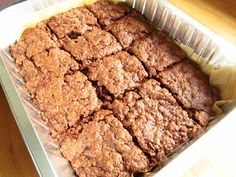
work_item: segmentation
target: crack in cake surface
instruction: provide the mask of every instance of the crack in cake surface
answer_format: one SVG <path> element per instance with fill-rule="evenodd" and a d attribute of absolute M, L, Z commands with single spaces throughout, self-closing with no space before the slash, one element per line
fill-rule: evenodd
<path fill-rule="evenodd" d="M 76 8 L 57 15 L 39 24 L 34 28 L 30 28 L 24 31 L 19 41 L 10 47 L 10 51 L 31 94 L 34 101 L 41 110 L 41 117 L 48 125 L 53 136 L 58 139 L 63 154 L 70 162 L 78 175 L 111 176 L 130 176 L 134 172 L 148 171 L 150 167 L 156 164 L 160 165 L 171 154 L 175 152 L 176 148 L 186 142 L 204 129 L 212 113 L 211 108 L 215 98 L 211 87 L 207 81 L 208 77 L 203 74 L 200 69 L 196 69 L 195 64 L 187 61 L 186 54 L 173 41 L 167 34 L 154 29 L 143 16 L 123 4 L 114 4 L 101 0 L 94 5 Z M 101 5 L 106 7 L 101 10 Z"/>

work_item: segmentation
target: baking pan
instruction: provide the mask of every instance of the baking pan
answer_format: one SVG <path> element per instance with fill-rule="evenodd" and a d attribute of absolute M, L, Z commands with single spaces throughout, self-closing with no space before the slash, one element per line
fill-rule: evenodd
<path fill-rule="evenodd" d="M 45 177 L 60 177 L 65 176 L 69 177 L 75 175 L 67 160 L 62 157 L 59 150 L 59 145 L 50 137 L 48 127 L 40 118 L 40 112 L 30 99 L 27 89 L 25 88 L 23 79 L 19 76 L 17 67 L 15 66 L 13 58 L 9 54 L 8 46 L 14 43 L 19 37 L 22 31 L 27 27 L 32 26 L 36 23 L 55 14 L 89 2 L 80 0 L 45 0 L 41 1 L 33 0 L 29 0 L 10 7 L 0 12 L 0 20 L 1 24 L 0 35 L 0 76 L 1 84 L 4 90 L 18 126 L 37 169 L 40 176 Z M 210 67 L 217 71 L 223 69 L 236 67 L 236 60 L 234 60 L 235 52 L 235 46 L 234 46 L 206 28 L 165 0 L 128 0 L 122 2 L 127 2 L 131 7 L 139 11 L 143 14 L 159 29 L 165 31 L 176 40 L 176 43 L 182 47 L 188 53 L 189 57 L 199 63 L 208 74 Z M 231 119 L 236 117 L 235 103 L 229 95 L 226 100 L 220 103 L 226 103 L 222 106 L 223 112 L 208 124 L 207 133 L 199 138 L 195 138 L 181 148 L 173 155 L 169 159 L 169 163 L 157 173 L 158 169 L 153 169 L 153 171 L 144 175 L 147 176 L 182 176 L 183 172 L 200 156 L 205 155 L 203 149 L 207 149 L 212 148 L 205 142 L 210 142 L 214 144 L 213 140 L 219 138 L 219 132 L 223 130 L 227 133 L 223 135 L 228 137 L 227 130 L 230 126 L 236 125 L 235 119 Z M 231 72 L 222 72 L 225 78 L 230 78 L 226 84 L 230 84 L 236 77 Z M 215 84 L 224 85 L 216 79 Z M 233 96 L 236 91 L 236 89 L 231 91 Z M 188 164 L 184 163 L 188 159 Z"/>

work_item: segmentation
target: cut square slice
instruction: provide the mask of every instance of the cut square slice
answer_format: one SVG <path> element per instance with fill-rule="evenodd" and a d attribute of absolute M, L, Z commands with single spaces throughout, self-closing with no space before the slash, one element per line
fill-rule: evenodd
<path fill-rule="evenodd" d="M 50 73 L 56 76 L 56 77 L 63 76 L 66 74 L 69 74 L 79 69 L 79 67 L 77 63 L 70 55 L 70 54 L 65 51 L 58 48 L 53 48 L 41 53 L 36 55 L 32 58 L 32 60 L 37 68 L 43 73 Z"/>
<path fill-rule="evenodd" d="M 37 85 L 42 80 L 46 78 L 46 75 L 51 75 L 55 77 L 64 77 L 64 75 L 73 73 L 79 69 L 79 67 L 76 61 L 72 59 L 70 55 L 66 52 L 58 48 L 52 48 L 38 54 L 37 54 L 29 60 L 27 59 L 23 61 L 20 70 L 20 74 L 24 80 L 27 88 L 31 94 L 32 97 L 34 97 Z"/>
<path fill-rule="evenodd" d="M 54 47 L 59 46 L 56 36 L 51 34 L 49 29 L 48 28 L 45 23 L 41 22 L 43 23 L 38 24 L 35 28 L 29 28 L 24 31 L 21 36 L 18 42 L 10 47 L 10 50 L 11 54 L 15 60 L 16 64 L 20 67 L 21 67 L 23 61 L 29 59 L 35 55 L 44 51 L 47 49 Z"/>
<path fill-rule="evenodd" d="M 187 57 L 186 53 L 179 47 L 175 44 L 175 43 L 166 33 L 158 31 L 154 31 L 151 35 L 141 39 L 134 42 L 130 49 L 130 53 L 131 51 L 139 60 L 143 62 L 148 70 L 150 76 L 156 76 L 158 72 L 163 70 L 167 67 L 177 62 L 178 62 Z"/>
<path fill-rule="evenodd" d="M 83 36 L 79 36 L 75 39 L 70 39 L 72 38 L 66 37 L 63 41 L 63 45 L 64 49 L 71 53 L 75 58 L 77 60 L 81 63 L 82 67 L 84 67 L 90 64 L 95 60 L 110 55 L 119 51 L 122 49 L 121 45 L 116 41 L 115 37 L 111 35 L 111 34 L 100 29 L 97 28 L 90 32 L 88 32 Z"/>
<path fill-rule="evenodd" d="M 66 75 L 65 79 L 63 78 L 56 78 L 52 76 L 48 75 L 37 85 L 34 99 L 40 109 L 42 114 L 42 118 L 47 122 L 50 128 L 51 132 L 54 137 L 63 132 L 67 129 L 72 126 L 78 121 L 87 117 L 100 108 L 101 102 L 98 98 L 96 94 L 96 90 L 88 80 L 86 76 L 78 71 L 71 75 Z"/>
<path fill-rule="evenodd" d="M 102 26 L 106 26 L 111 24 L 115 22 L 117 20 L 126 15 L 130 12 L 130 9 L 127 4 L 123 3 L 117 3 L 117 4 L 111 1 L 103 0 L 98 0 L 95 4 L 87 6 L 88 9 L 97 17 L 99 22 Z"/>
<path fill-rule="evenodd" d="M 96 81 L 98 82 L 98 86 L 102 87 L 103 86 L 112 94 L 116 97 L 121 96 L 126 90 L 130 90 L 135 88 L 140 85 L 140 84 L 148 75 L 140 61 L 134 56 L 129 55 L 127 52 L 122 51 L 110 56 L 106 57 L 101 60 L 98 60 L 90 65 L 88 68 L 88 72 L 87 74 L 90 80 Z"/>
<path fill-rule="evenodd" d="M 36 69 L 33 63 L 29 60 L 25 60 L 21 72 L 21 74 L 26 82 L 26 86 L 30 92 L 34 101 L 39 108 L 41 112 L 43 120 L 47 122 L 53 137 L 56 137 L 61 133 L 68 129 L 69 127 L 74 125 L 78 120 L 85 118 L 100 108 L 101 102 L 98 98 L 96 94 L 96 90 L 88 80 L 86 76 L 79 71 L 75 71 L 74 73 L 69 75 L 60 74 L 56 77 L 55 73 L 50 72 L 44 73 Z M 64 71 L 64 67 L 57 69 Z"/>
<path fill-rule="evenodd" d="M 61 13 L 55 16 L 51 17 L 48 21 L 48 25 L 52 31 L 56 34 L 58 38 L 62 38 L 66 36 L 71 34 L 72 36 L 77 35 L 81 35 L 85 33 L 87 31 L 92 30 L 94 26 L 98 26 L 96 17 L 87 9 L 83 7 L 77 7 L 79 8 L 75 8 L 63 13 Z"/>
<path fill-rule="evenodd" d="M 172 93 L 185 108 L 192 109 L 201 110 L 205 111 L 209 113 L 210 112 L 214 102 L 216 101 L 216 97 L 214 95 L 213 90 L 214 90 L 210 85 L 208 81 L 208 78 L 201 70 L 197 65 L 189 60 L 182 62 L 172 66 L 159 74 L 159 77 L 162 84 L 169 89 Z"/>
<path fill-rule="evenodd" d="M 154 27 L 146 21 L 148 20 L 146 19 L 138 13 L 137 12 L 133 12 L 127 16 L 124 17 L 114 23 L 113 24 L 106 27 L 105 30 L 110 31 L 118 40 L 125 49 L 131 45 L 134 41 L 147 35 L 148 34 L 150 34 L 154 29 Z"/>
<path fill-rule="evenodd" d="M 96 113 L 92 119 L 93 121 L 83 126 L 83 128 L 79 127 L 68 131 L 71 132 L 65 137 L 61 144 L 61 148 L 60 149 L 62 153 L 71 163 L 78 176 L 104 176 L 108 177 L 119 176 L 125 176 L 129 177 L 135 172 L 147 171 L 149 167 L 149 163 L 147 158 L 139 148 L 133 143 L 132 138 L 128 131 L 124 129 L 122 123 L 117 119 L 113 116 L 111 111 L 102 110 Z M 76 132 L 79 130 L 81 132 Z"/>
<path fill-rule="evenodd" d="M 195 135 L 202 130 L 201 126 L 196 123 L 190 118 L 188 117 L 188 113 L 181 108 L 177 103 L 174 97 L 165 89 L 161 88 L 159 83 L 154 80 L 147 80 L 140 88 L 138 92 L 127 92 L 125 97 L 121 100 L 115 100 L 112 105 L 113 110 L 115 114 L 124 125 L 124 127 L 128 129 L 131 134 L 137 141 L 140 147 L 145 153 L 149 154 L 151 161 L 155 164 L 160 164 L 165 161 L 167 156 L 173 153 L 179 146 L 188 141 L 191 137 Z"/>

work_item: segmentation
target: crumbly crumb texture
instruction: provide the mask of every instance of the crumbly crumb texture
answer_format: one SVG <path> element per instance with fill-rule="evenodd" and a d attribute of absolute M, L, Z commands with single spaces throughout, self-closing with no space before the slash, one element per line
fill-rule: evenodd
<path fill-rule="evenodd" d="M 155 80 L 151 79 L 146 82 L 142 84 L 138 91 L 127 92 L 124 98 L 120 100 L 116 100 L 112 103 L 111 107 L 115 114 L 124 125 L 136 139 L 141 149 L 148 154 L 150 158 L 152 163 L 160 163 L 170 155 L 178 147 L 185 142 L 190 138 L 200 131 L 203 128 L 199 125 L 192 119 L 188 115 L 188 113 L 179 106 L 175 99 L 167 89 L 161 88 L 159 83 Z"/>
<path fill-rule="evenodd" d="M 38 24 L 34 27 L 26 29 L 16 43 L 10 46 L 10 52 L 13 57 L 32 99 L 40 111 L 41 117 L 47 124 L 52 136 L 58 141 L 62 155 L 69 161 L 78 176 L 102 176 L 106 177 L 119 176 L 128 176 L 149 171 L 153 166 L 162 164 L 182 145 L 188 142 L 192 138 L 203 132 L 211 116 L 213 116 L 211 109 L 217 98 L 215 89 L 209 85 L 208 78 L 199 68 L 197 64 L 189 60 L 185 52 L 165 33 L 157 30 L 148 22 L 146 18 L 123 3 L 116 4 L 106 0 L 99 0 L 94 4 L 83 7 L 74 8 L 70 10 L 56 15 Z"/>
<path fill-rule="evenodd" d="M 61 144 L 61 151 L 64 156 L 70 161 L 76 172 L 78 176 L 105 176 L 109 177 L 118 176 L 130 176 L 134 172 L 146 171 L 149 167 L 149 163 L 148 159 L 144 154 L 139 148 L 135 146 L 134 142 L 132 140 L 132 136 L 128 132 L 123 126 L 121 122 L 113 116 L 111 111 L 102 110 L 94 114 L 91 122 L 83 126 L 82 130 L 75 127 L 74 129 L 70 130 L 69 136 L 65 137 Z M 77 133 L 78 129 L 82 132 Z"/>
<path fill-rule="evenodd" d="M 165 32 L 155 31 L 152 34 L 144 38 L 135 41 L 129 50 L 132 53 L 142 61 L 146 67 L 148 71 L 151 76 L 156 76 L 156 74 L 160 71 L 162 71 L 169 66 L 181 61 L 187 57 L 186 53 L 177 46 L 174 42 Z"/>

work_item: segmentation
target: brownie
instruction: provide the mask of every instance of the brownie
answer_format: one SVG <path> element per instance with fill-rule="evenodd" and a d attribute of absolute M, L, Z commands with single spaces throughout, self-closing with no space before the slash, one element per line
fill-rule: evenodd
<path fill-rule="evenodd" d="M 96 58 L 102 58 L 106 56 L 110 55 L 119 51 L 122 49 L 121 44 L 117 42 L 116 38 L 109 33 L 103 30 L 97 28 L 97 29 L 94 30 L 85 34 L 84 36 L 88 41 L 91 45 L 93 49 L 94 54 L 93 57 Z"/>
<path fill-rule="evenodd" d="M 84 36 L 78 36 L 76 39 L 72 39 L 68 37 L 65 37 L 63 40 L 62 45 L 64 49 L 65 50 L 69 52 L 80 64 L 80 67 L 86 66 L 92 62 L 93 58 L 93 49 L 91 45 Z"/>
<path fill-rule="evenodd" d="M 141 149 L 150 156 L 151 162 L 160 164 L 165 160 L 167 156 L 171 154 L 182 144 L 186 142 L 193 136 L 198 132 L 202 130 L 201 126 L 188 116 L 188 113 L 181 108 L 178 104 L 175 99 L 167 89 L 160 87 L 160 83 L 152 79 L 147 81 L 140 87 L 139 91 L 135 92 L 131 91 L 126 93 L 125 97 L 123 99 L 114 101 L 111 106 L 115 114 L 124 125 L 128 129 L 132 136 L 134 136 L 138 143 Z"/>
<path fill-rule="evenodd" d="M 113 23 L 117 20 L 126 15 L 130 12 L 130 9 L 127 4 L 123 3 L 119 3 L 115 4 L 113 2 L 104 0 L 98 0 L 96 3 L 91 5 L 87 7 L 98 19 L 99 23 L 103 26 L 105 26 L 109 25 Z"/>
<path fill-rule="evenodd" d="M 156 76 L 158 71 L 162 71 L 167 67 L 177 62 L 178 62 L 187 57 L 186 53 L 178 46 L 175 43 L 166 33 L 155 30 L 151 35 L 141 39 L 135 41 L 131 47 L 129 51 L 134 54 L 137 58 L 143 62 L 146 67 L 148 71 L 150 76 Z"/>
<path fill-rule="evenodd" d="M 102 110 L 94 115 L 93 121 L 83 126 L 82 132 L 80 127 L 74 129 L 66 136 L 61 144 L 61 148 L 60 149 L 65 158 L 70 161 L 78 176 L 102 176 L 106 177 L 121 176 L 131 176 L 132 172 L 147 171 L 149 167 L 149 163 L 147 158 L 139 148 L 135 146 L 132 140 L 132 136 L 128 132 L 123 126 L 121 122 L 113 116 L 111 111 Z M 81 131 L 80 133 L 76 132 L 73 132 L 73 130 L 77 131 Z"/>
<path fill-rule="evenodd" d="M 162 84 L 169 89 L 174 94 L 177 99 L 183 106 L 184 107 L 190 109 L 203 110 L 201 111 L 211 112 L 211 109 L 216 98 L 213 93 L 213 88 L 209 85 L 208 78 L 201 70 L 198 65 L 193 62 L 189 61 L 191 60 L 187 60 L 185 61 L 172 66 L 164 71 L 159 73 L 159 77 Z"/>
<path fill-rule="evenodd" d="M 88 72 L 87 74 L 90 80 L 97 81 L 98 81 L 98 86 L 103 86 L 112 94 L 116 97 L 117 97 L 123 94 L 126 90 L 130 90 L 135 88 L 139 86 L 140 84 L 148 75 L 141 63 L 135 56 L 129 55 L 127 52 L 123 51 L 110 56 L 106 57 L 101 60 L 98 60 L 90 65 L 88 68 Z"/>
<path fill-rule="evenodd" d="M 127 48 L 128 47 L 136 40 L 143 37 L 147 36 L 147 34 L 150 34 L 154 29 L 154 27 L 150 24 L 149 24 L 145 18 L 138 13 L 134 11 L 132 13 L 127 16 L 124 17 L 114 23 L 110 25 L 105 28 L 106 31 L 109 31 L 116 37 L 123 47 L 123 48 Z"/>
<path fill-rule="evenodd" d="M 22 77 L 33 101 L 40 111 L 40 116 L 47 124 L 53 138 L 59 143 L 62 154 L 69 161 L 78 176 L 131 176 L 149 171 L 151 167 L 157 165 L 161 167 L 168 157 L 184 144 L 202 132 L 213 114 L 211 109 L 217 98 L 214 88 L 209 85 L 208 78 L 194 62 L 188 61 L 186 54 L 166 33 L 158 31 L 148 22 L 146 18 L 123 3 L 116 4 L 105 0 L 98 0 L 95 4 L 84 7 L 79 7 L 56 15 L 38 24 L 33 28 L 29 28 L 24 31 L 16 44 L 10 46 L 10 51 L 19 69 L 19 73 Z"/>
<path fill-rule="evenodd" d="M 37 85 L 35 93 L 35 101 L 39 107 L 42 113 L 42 117 L 48 124 L 50 128 L 51 132 L 54 137 L 63 132 L 73 125 L 78 121 L 87 117 L 100 108 L 101 103 L 96 94 L 96 90 L 88 80 L 86 76 L 79 71 L 77 71 L 70 75 L 66 75 L 65 78 L 58 78 L 48 74 L 41 82 Z"/>
<path fill-rule="evenodd" d="M 34 102 L 39 108 L 41 112 L 42 118 L 48 125 L 53 136 L 57 138 L 58 135 L 68 129 L 68 127 L 72 126 L 79 120 L 88 116 L 101 107 L 101 102 L 98 98 L 96 94 L 96 90 L 88 80 L 86 76 L 79 71 L 72 71 L 73 67 L 76 68 L 76 63 L 63 51 L 59 51 L 59 49 L 51 49 L 47 55 L 52 57 L 45 58 L 49 61 L 46 65 L 47 61 L 43 62 L 44 53 L 39 54 L 35 56 L 36 58 L 42 56 L 41 61 L 38 61 L 38 65 L 39 65 L 41 69 L 36 68 L 32 61 L 28 60 L 24 60 L 20 73 L 24 80 Z M 50 60 L 50 59 L 55 61 L 55 67 L 50 67 Z M 67 60 L 69 62 L 67 64 L 63 64 L 63 60 Z"/>
<path fill-rule="evenodd" d="M 76 61 L 71 57 L 69 53 L 65 52 L 65 51 L 58 48 L 53 48 L 49 50 L 38 54 L 33 57 L 32 60 L 37 68 L 43 73 L 47 73 L 49 72 L 53 74 L 58 77 L 60 76 L 64 76 L 65 74 L 70 73 L 79 69 L 79 67 Z"/>
<path fill-rule="evenodd" d="M 20 74 L 23 78 L 26 84 L 27 89 L 29 90 L 32 96 L 33 97 L 34 97 L 38 83 L 45 79 L 46 79 L 47 75 L 52 75 L 55 77 L 63 77 L 67 74 L 72 73 L 77 70 L 78 70 L 79 67 L 76 61 L 72 59 L 70 55 L 66 52 L 58 48 L 52 48 L 48 50 L 35 55 L 31 60 L 25 59 L 27 60 L 23 60 L 21 65 Z"/>
<path fill-rule="evenodd" d="M 97 28 L 93 30 L 84 34 L 84 36 L 79 36 L 75 39 L 70 39 L 72 38 L 66 37 L 63 41 L 63 45 L 64 49 L 71 53 L 75 58 L 77 60 L 81 63 L 82 67 L 84 67 L 90 64 L 96 59 L 102 58 L 106 56 L 110 55 L 121 50 L 122 48 L 120 44 L 117 41 L 114 36 L 113 36 L 109 33 L 100 29 Z"/>
<path fill-rule="evenodd" d="M 57 15 L 50 18 L 47 23 L 51 30 L 56 34 L 58 38 L 62 38 L 66 35 L 68 34 L 75 35 L 79 35 L 83 34 L 87 31 L 91 30 L 95 27 L 93 26 L 98 26 L 96 17 L 86 8 L 82 7 L 78 7 Z"/>
<path fill-rule="evenodd" d="M 56 36 L 50 33 L 50 31 L 43 21 L 35 27 L 33 28 L 29 28 L 24 31 L 21 36 L 17 43 L 11 46 L 10 45 L 10 50 L 11 54 L 15 60 L 16 64 L 20 67 L 21 66 L 23 61 L 30 58 L 39 53 L 44 51 L 49 48 L 58 46 L 57 40 Z"/>

